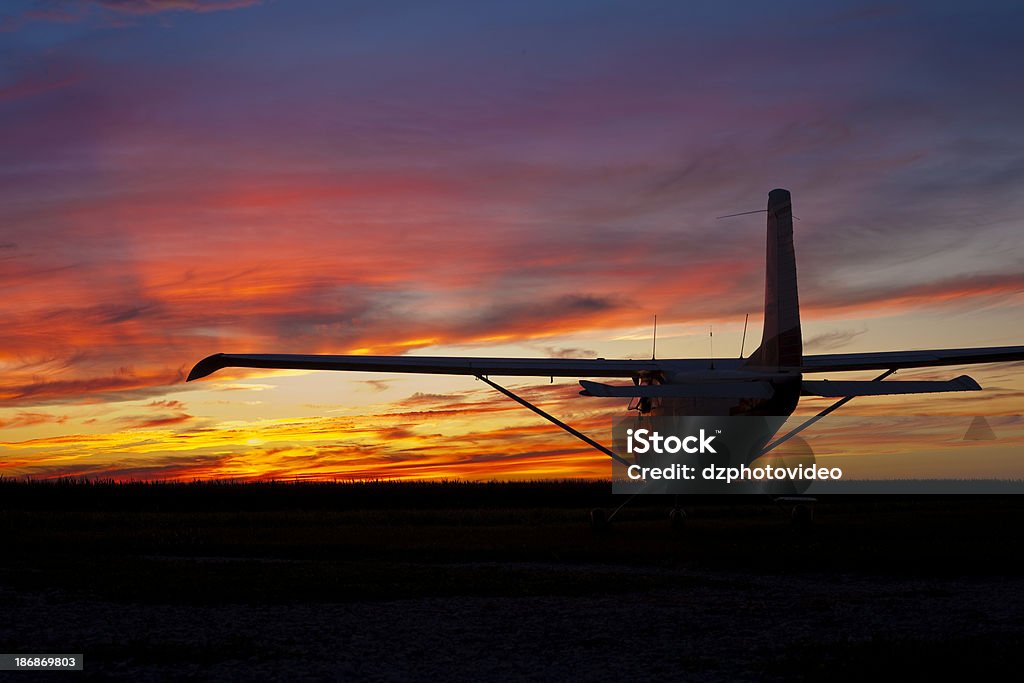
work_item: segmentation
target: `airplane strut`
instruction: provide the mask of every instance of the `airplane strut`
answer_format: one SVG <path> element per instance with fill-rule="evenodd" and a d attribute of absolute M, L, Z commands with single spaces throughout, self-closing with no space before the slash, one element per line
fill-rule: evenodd
<path fill-rule="evenodd" d="M 608 448 L 526 400 L 482 375 L 476 375 L 477 378 L 511 399 L 554 424 L 560 428 L 610 457 L 614 460 L 628 467 L 632 464 Z"/>

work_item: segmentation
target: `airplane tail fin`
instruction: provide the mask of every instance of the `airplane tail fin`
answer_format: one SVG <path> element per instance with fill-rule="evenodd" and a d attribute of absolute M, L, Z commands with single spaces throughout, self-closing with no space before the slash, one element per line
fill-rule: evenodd
<path fill-rule="evenodd" d="M 767 216 L 767 245 L 764 326 L 762 342 L 747 360 L 746 365 L 774 367 L 800 366 L 802 361 L 802 343 L 795 257 L 793 241 L 793 221 L 790 191 L 776 188 L 769 193 Z"/>

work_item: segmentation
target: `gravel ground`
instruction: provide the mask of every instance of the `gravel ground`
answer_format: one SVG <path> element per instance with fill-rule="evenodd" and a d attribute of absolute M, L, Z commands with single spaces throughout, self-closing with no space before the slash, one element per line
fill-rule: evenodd
<path fill-rule="evenodd" d="M 603 680 L 642 676 L 698 681 L 792 680 L 821 678 L 852 680 L 879 673 L 878 668 L 925 672 L 981 671 L 997 659 L 1020 661 L 1024 618 L 1024 578 L 916 578 L 821 574 L 769 576 L 734 572 L 678 571 L 679 587 L 645 590 L 645 580 L 671 570 L 592 566 L 594 572 L 607 572 L 610 581 L 630 580 L 637 588 L 609 595 L 512 597 L 452 597 L 318 604 L 184 606 L 84 600 L 57 591 L 28 593 L 0 585 L 0 643 L 37 643 L 36 652 L 84 652 L 85 679 L 335 680 L 340 679 L 399 680 L 542 679 Z M 530 565 L 554 572 L 567 571 L 563 566 Z M 28 681 L 21 673 L 7 676 Z"/>

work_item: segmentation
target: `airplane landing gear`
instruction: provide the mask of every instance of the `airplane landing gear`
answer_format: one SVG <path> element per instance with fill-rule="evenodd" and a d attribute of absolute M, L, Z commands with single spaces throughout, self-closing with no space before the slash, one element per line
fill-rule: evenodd
<path fill-rule="evenodd" d="M 790 517 L 790 524 L 793 531 L 800 533 L 807 533 L 813 528 L 814 512 L 813 504 L 818 501 L 816 498 L 808 496 L 782 496 L 774 499 L 775 504 L 781 508 L 790 507 L 791 512 Z"/>
<path fill-rule="evenodd" d="M 801 533 L 807 533 L 813 528 L 813 508 L 810 504 L 802 503 L 794 506 L 791 513 L 791 525 L 794 531 Z"/>
<path fill-rule="evenodd" d="M 670 526 L 673 533 L 677 534 L 682 533 L 685 528 L 686 522 L 686 513 L 682 508 L 677 506 L 672 508 L 669 513 Z"/>

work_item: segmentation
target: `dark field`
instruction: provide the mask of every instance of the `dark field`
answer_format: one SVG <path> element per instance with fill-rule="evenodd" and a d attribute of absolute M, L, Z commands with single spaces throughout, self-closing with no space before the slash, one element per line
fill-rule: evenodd
<path fill-rule="evenodd" d="M 999 666 L 1024 664 L 1023 497 L 834 498 L 817 503 L 813 529 L 800 534 L 789 526 L 789 510 L 764 499 L 696 499 L 684 501 L 689 517 L 683 534 L 672 534 L 666 515 L 672 499 L 640 497 L 623 510 L 608 534 L 595 535 L 586 522 L 588 508 L 619 506 L 607 482 L 554 482 L 513 484 L 146 484 L 29 483 L 0 480 L 0 573 L 0 652 L 84 652 L 85 674 L 50 674 L 104 678 L 320 679 L 531 678 L 599 679 L 650 676 L 698 680 L 856 680 L 883 674 L 907 677 L 993 674 Z"/>

